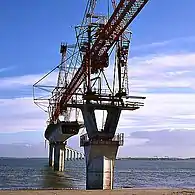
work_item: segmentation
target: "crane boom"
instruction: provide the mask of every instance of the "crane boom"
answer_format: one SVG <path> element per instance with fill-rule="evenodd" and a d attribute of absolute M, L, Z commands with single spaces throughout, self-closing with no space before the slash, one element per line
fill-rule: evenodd
<path fill-rule="evenodd" d="M 92 73 L 95 68 L 94 72 L 97 69 L 104 68 L 103 66 L 105 65 L 105 61 L 100 61 L 106 59 L 106 55 L 108 51 L 112 46 L 118 39 L 119 37 L 133 20 L 145 5 L 148 1 L 149 0 L 121 0 L 120 2 L 114 11 L 114 12 L 101 32 L 100 32 L 98 37 L 92 48 Z"/>
<path fill-rule="evenodd" d="M 83 56 L 83 60 L 81 66 L 77 71 L 65 91 L 62 95 L 60 101 L 57 105 L 52 117 L 52 121 L 55 121 L 58 117 L 61 111 L 62 106 L 69 101 L 72 96 L 81 84 L 86 77 L 88 73 L 88 55 L 90 52 L 91 62 L 91 74 L 96 73 L 100 69 L 102 69 L 108 66 L 108 51 L 118 39 L 120 35 L 121 35 L 142 9 L 149 0 L 120 0 L 112 15 L 104 26 L 97 35 L 97 38 L 89 51 Z"/>

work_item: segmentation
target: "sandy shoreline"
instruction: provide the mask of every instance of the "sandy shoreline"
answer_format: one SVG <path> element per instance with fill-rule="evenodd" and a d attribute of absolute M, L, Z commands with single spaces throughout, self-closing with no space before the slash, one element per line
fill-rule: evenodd
<path fill-rule="evenodd" d="M 113 191 L 105 190 L 88 191 L 84 190 L 0 190 L 0 195 L 72 195 L 70 194 L 77 195 L 100 195 L 101 192 L 101 195 L 162 195 L 160 194 L 167 195 L 189 195 L 193 194 L 195 195 L 195 189 L 121 189 L 119 190 L 111 190 Z"/>

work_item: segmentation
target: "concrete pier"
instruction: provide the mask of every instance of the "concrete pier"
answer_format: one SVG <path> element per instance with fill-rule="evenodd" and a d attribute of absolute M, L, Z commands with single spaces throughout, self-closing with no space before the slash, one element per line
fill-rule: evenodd
<path fill-rule="evenodd" d="M 75 150 L 68 147 L 65 147 L 67 143 L 67 139 L 77 134 L 78 134 L 80 128 L 84 127 L 83 123 L 82 122 L 74 121 L 61 121 L 55 124 L 52 123 L 47 126 L 45 133 L 45 137 L 49 142 L 49 166 L 54 168 L 54 171 L 64 171 L 64 168 L 65 160 L 71 160 L 76 159 L 76 152 L 79 152 L 77 151 L 73 151 Z"/>
<path fill-rule="evenodd" d="M 124 135 L 125 134 L 122 133 L 115 135 L 113 139 L 111 140 L 95 139 L 91 140 L 89 139 L 88 138 L 87 134 L 81 136 L 80 143 L 81 146 L 84 146 L 85 157 L 86 163 L 86 188 L 87 190 L 98 189 L 113 189 L 114 175 L 114 165 L 118 150 L 119 146 L 123 145 L 124 139 Z"/>
<path fill-rule="evenodd" d="M 49 165 L 51 168 L 52 166 L 55 171 L 64 171 L 65 163 L 65 161 L 74 160 L 84 159 L 84 154 L 71 148 L 66 145 L 67 142 L 54 142 L 56 143 L 50 142 L 49 145 Z"/>
<path fill-rule="evenodd" d="M 54 164 L 54 143 L 49 143 L 49 165 L 51 168 Z"/>
<path fill-rule="evenodd" d="M 74 160 L 84 159 L 84 154 L 71 148 L 67 146 L 65 146 L 65 161 Z"/>
<path fill-rule="evenodd" d="M 99 141 L 94 141 L 91 143 L 85 144 L 84 148 L 86 159 L 86 189 L 113 189 L 114 169 L 114 164 L 116 157 L 118 149 L 119 144 L 115 141 L 103 141 L 97 140 Z"/>
<path fill-rule="evenodd" d="M 61 143 L 59 142 L 60 143 L 55 143 L 54 148 L 54 171 L 62 171 L 60 172 L 64 171 L 65 153 L 65 145 L 62 141 Z"/>
<path fill-rule="evenodd" d="M 114 171 L 114 162 L 116 158 L 118 147 L 123 144 L 124 140 L 124 134 L 115 135 L 118 123 L 120 117 L 121 111 L 117 106 L 107 106 L 103 108 L 107 111 L 107 116 L 105 120 L 105 124 L 103 128 L 99 130 L 97 127 L 97 123 L 95 115 L 95 110 L 102 109 L 102 105 L 86 104 L 81 109 L 83 115 L 85 127 L 86 127 L 87 134 L 80 136 L 80 146 L 84 146 L 84 149 L 86 161 L 86 190 L 95 189 L 113 189 Z"/>

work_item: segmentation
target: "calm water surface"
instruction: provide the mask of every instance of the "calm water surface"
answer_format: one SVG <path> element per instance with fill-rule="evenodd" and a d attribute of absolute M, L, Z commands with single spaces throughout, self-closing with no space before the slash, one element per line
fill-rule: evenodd
<path fill-rule="evenodd" d="M 12 159 L 0 158 L 0 189 L 19 189 L 34 188 L 38 189 L 51 188 L 66 188 L 85 189 L 85 160 L 71 161 L 66 161 L 66 168 L 65 172 L 61 173 L 53 172 L 48 166 L 48 159 Z M 195 160 L 181 160 L 173 161 L 165 160 L 161 161 L 141 160 L 117 160 L 116 163 L 114 188 L 145 187 L 151 188 L 152 187 L 162 187 L 193 188 L 195 187 Z"/>

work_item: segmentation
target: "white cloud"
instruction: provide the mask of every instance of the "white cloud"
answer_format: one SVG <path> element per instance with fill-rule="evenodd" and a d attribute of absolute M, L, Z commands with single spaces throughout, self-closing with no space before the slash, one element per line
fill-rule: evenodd
<path fill-rule="evenodd" d="M 0 102 L 0 111 L 1 109 L 0 116 L 1 132 L 10 132 L 28 131 L 35 130 L 40 131 L 45 129 L 46 125 L 46 121 L 47 117 L 44 112 L 43 112 L 36 107 L 33 103 L 32 98 L 18 98 L 14 99 L 1 99 Z"/>
<path fill-rule="evenodd" d="M 147 44 L 142 45 L 132 46 L 132 50 L 139 50 L 148 49 L 160 47 L 164 47 L 170 45 L 179 44 L 177 43 L 183 44 L 181 43 L 186 43 L 190 42 L 191 43 L 195 42 L 195 36 L 191 36 L 187 37 L 181 37 L 173 39 L 163 41 L 159 42 L 155 42 Z"/>
<path fill-rule="evenodd" d="M 193 67 L 195 64 L 195 53 L 182 53 L 184 54 L 160 55 L 152 55 L 141 57 L 134 57 L 129 60 L 129 76 L 130 86 L 133 91 L 144 91 L 146 92 L 148 88 L 177 87 L 181 87 L 194 88 L 194 81 L 195 81 L 193 73 Z M 26 86 L 31 86 L 45 74 L 33 74 L 31 75 L 27 75 L 14 77 L 0 78 L 0 89 L 6 89 L 19 88 Z M 55 86 L 57 82 L 57 72 L 53 72 L 53 73 L 39 83 L 45 85 L 50 85 Z M 111 69 L 111 66 L 107 71 L 108 73 Z"/>
<path fill-rule="evenodd" d="M 179 130 L 183 129 L 188 130 L 195 130 L 194 123 L 195 98 L 195 94 L 145 94 L 146 98 L 145 102 L 145 106 L 135 111 L 130 112 L 126 111 L 123 111 L 119 125 L 119 131 L 121 132 L 125 131 L 128 136 L 131 132 L 138 131 L 159 131 L 164 129 L 175 130 L 179 129 Z M 128 122 L 128 119 L 133 120 L 133 121 Z M 126 121 L 123 120 L 125 117 Z"/>
<path fill-rule="evenodd" d="M 185 130 L 195 130 L 194 124 L 195 95 L 193 94 L 181 92 L 181 88 L 194 90 L 195 74 L 193 68 L 195 65 L 195 53 L 190 53 L 148 55 L 141 57 L 134 57 L 129 60 L 130 89 L 131 93 L 130 95 L 137 95 L 146 96 L 145 106 L 135 111 L 124 111 L 121 116 L 117 132 L 125 132 L 126 137 L 125 142 L 125 146 L 119 150 L 128 152 L 129 146 L 143 150 L 144 146 L 148 139 L 127 137 L 134 131 L 160 131 L 165 129 L 170 131 Z M 18 98 L 16 99 L 0 99 L 0 114 L 1 132 L 9 132 L 31 130 L 45 130 L 47 115 L 35 106 L 31 98 Z M 2 78 L 0 80 L 0 88 L 3 89 L 7 88 L 11 90 L 12 89 L 18 87 L 19 89 L 24 86 L 31 86 L 44 75 L 42 74 L 38 74 L 36 75 L 26 75 L 18 77 Z M 43 81 L 48 84 L 56 85 L 57 73 L 53 73 L 47 80 Z M 178 88 L 178 94 L 167 92 L 167 89 Z M 79 141 L 79 136 L 71 141 Z M 98 119 L 101 123 L 101 115 L 98 114 Z M 151 90 L 158 90 L 159 93 L 151 92 Z M 110 66 L 107 71 L 110 77 L 109 72 L 111 68 Z M 153 150 L 148 146 L 147 146 L 149 150 Z M 153 154 L 151 151 L 147 153 Z"/>
<path fill-rule="evenodd" d="M 27 75 L 11 77 L 6 77 L 0 78 L 0 88 L 2 89 L 13 88 L 17 88 L 26 86 L 30 86 L 32 87 L 35 82 L 36 82 L 44 76 L 44 74 L 34 74 L 30 75 Z M 55 71 L 54 73 L 53 73 L 41 82 L 39 83 L 44 85 L 46 84 L 49 85 L 54 85 L 56 84 L 56 80 L 57 76 Z"/>
<path fill-rule="evenodd" d="M 155 73 L 161 74 L 165 73 L 161 71 L 163 71 L 171 69 L 169 68 L 174 68 L 174 72 L 179 70 L 181 71 L 180 69 L 183 68 L 181 72 L 186 71 L 189 71 L 185 69 L 192 68 L 195 64 L 195 53 L 185 53 L 181 54 L 167 54 L 151 55 L 140 57 L 134 57 L 129 59 L 129 71 L 131 76 L 144 76 L 152 74 L 152 75 Z"/>
<path fill-rule="evenodd" d="M 194 90 L 195 74 L 193 68 L 195 65 L 195 53 L 193 52 L 189 53 L 185 52 L 186 53 L 160 54 L 140 56 L 129 58 L 128 64 L 129 82 L 130 91 L 137 92 L 149 92 L 152 90 L 158 90 L 162 88 L 165 92 L 170 88 L 184 88 Z M 110 85 L 113 79 L 113 66 L 109 66 L 105 71 L 109 80 Z"/>
<path fill-rule="evenodd" d="M 195 66 L 195 53 L 182 53 L 184 54 L 161 55 L 152 55 L 141 57 L 135 57 L 129 60 L 129 68 L 130 88 L 134 91 L 149 91 L 150 89 L 169 88 L 187 88 L 194 89 L 194 84 L 195 80 L 194 77 L 195 73 L 193 73 L 193 66 Z"/>
<path fill-rule="evenodd" d="M 181 115 L 175 116 L 172 118 L 185 119 L 195 119 L 195 115 L 189 115 L 191 114 L 187 115 Z M 194 128 L 195 130 L 195 127 Z"/>
<path fill-rule="evenodd" d="M 137 66 L 136 65 L 142 66 L 141 65 L 144 67 L 145 66 L 152 66 L 149 68 L 152 68 L 154 66 L 161 67 L 163 68 L 168 66 L 169 67 L 185 67 L 194 66 L 195 64 L 195 60 L 194 62 L 195 57 L 195 53 L 182 53 L 184 54 L 179 54 L 165 55 L 167 54 L 161 55 L 153 55 L 142 57 L 135 57 L 130 60 L 130 64 Z"/>

